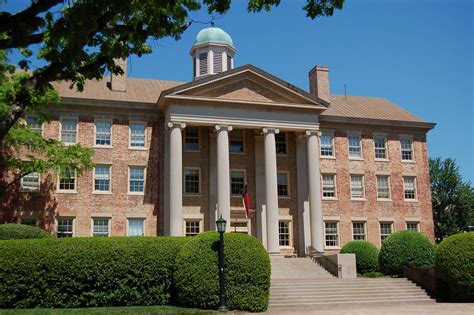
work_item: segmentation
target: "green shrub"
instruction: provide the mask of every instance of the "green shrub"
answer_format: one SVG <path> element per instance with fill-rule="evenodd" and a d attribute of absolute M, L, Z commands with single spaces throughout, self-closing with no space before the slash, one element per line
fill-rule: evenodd
<path fill-rule="evenodd" d="M 269 257 L 262 245 L 257 239 L 251 236 L 237 233 L 225 233 L 225 240 L 226 292 L 228 297 L 227 305 L 230 309 L 251 311 L 256 312 L 265 311 L 268 305 L 270 281 L 270 264 Z M 218 246 L 219 242 L 219 234 L 215 232 L 205 232 L 194 238 L 183 247 L 176 260 L 176 270 L 174 276 L 176 297 L 180 305 L 208 309 L 217 309 L 219 302 Z"/>
<path fill-rule="evenodd" d="M 374 272 L 378 270 L 378 257 L 379 251 L 377 247 L 371 243 L 367 241 L 361 240 L 356 240 L 350 242 L 343 246 L 340 253 L 343 254 L 353 253 L 356 257 L 356 267 L 359 274 Z"/>
<path fill-rule="evenodd" d="M 0 308 L 27 308 L 40 307 L 44 308 L 143 305 L 152 305 L 169 304 L 171 292 L 173 269 L 176 255 L 187 240 L 183 238 L 159 237 L 114 237 L 110 238 L 74 238 L 0 241 Z"/>
<path fill-rule="evenodd" d="M 379 265 L 382 272 L 388 275 L 402 275 L 404 267 L 416 268 L 419 267 L 432 267 L 434 264 L 434 251 L 433 246 L 427 237 L 415 231 L 399 231 L 391 234 L 383 241 L 379 256 Z"/>
<path fill-rule="evenodd" d="M 40 228 L 26 225 L 14 224 L 0 224 L 0 240 L 24 239 L 51 238 L 51 234 L 48 232 Z"/>
<path fill-rule="evenodd" d="M 449 298 L 453 300 L 474 302 L 474 232 L 466 233 L 453 235 L 442 241 L 436 248 L 435 261 L 436 275 L 448 284 L 450 291 Z"/>

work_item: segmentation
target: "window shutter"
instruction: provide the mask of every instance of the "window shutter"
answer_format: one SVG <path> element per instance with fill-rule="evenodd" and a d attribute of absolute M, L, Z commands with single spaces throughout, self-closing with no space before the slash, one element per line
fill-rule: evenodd
<path fill-rule="evenodd" d="M 231 58 L 228 54 L 227 57 L 227 70 L 231 70 L 232 69 L 231 64 L 232 66 L 231 59 Z"/>
<path fill-rule="evenodd" d="M 208 73 L 207 60 L 207 53 L 203 53 L 199 55 L 199 73 L 200 75 L 204 75 Z"/>
<path fill-rule="evenodd" d="M 223 68 L 222 59 L 222 53 L 215 53 L 214 56 L 214 61 L 213 59 L 214 67 L 214 74 L 221 73 Z"/>

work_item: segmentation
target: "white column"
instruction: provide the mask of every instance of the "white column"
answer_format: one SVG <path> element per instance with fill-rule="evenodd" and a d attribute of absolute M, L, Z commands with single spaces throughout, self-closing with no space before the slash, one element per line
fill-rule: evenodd
<path fill-rule="evenodd" d="M 257 235 L 258 239 L 262 242 L 262 244 L 266 250 L 267 248 L 267 234 L 266 230 L 265 191 L 265 171 L 264 148 L 264 140 L 262 135 L 255 135 L 254 139 L 255 145 L 255 189 L 256 205 L 257 209 L 256 213 Z"/>
<path fill-rule="evenodd" d="M 170 167 L 170 181 L 169 185 L 170 195 L 169 202 L 170 206 L 169 213 L 169 230 L 171 236 L 183 236 L 182 207 L 182 134 L 181 130 L 187 126 L 183 123 L 169 122 L 168 126 L 170 129 L 170 141 L 169 145 L 170 149 L 170 159 L 169 163 Z"/>
<path fill-rule="evenodd" d="M 232 130 L 232 126 L 216 125 L 215 128 L 217 132 L 217 189 L 218 195 L 217 199 L 219 218 L 221 214 L 227 222 L 227 231 L 230 231 L 230 177 L 229 154 L 229 138 L 228 133 Z"/>
<path fill-rule="evenodd" d="M 307 146 L 306 134 L 298 134 L 296 138 L 296 148 L 297 170 L 297 184 L 298 192 L 297 190 L 298 202 L 298 230 L 299 250 L 298 254 L 301 256 L 308 254 L 308 248 L 311 243 L 311 237 L 310 218 L 308 196 L 309 196 L 308 189 L 308 179 Z"/>
<path fill-rule="evenodd" d="M 217 151 L 216 134 L 213 132 L 209 132 L 209 194 L 209 230 L 214 231 L 216 230 L 216 226 L 215 221 L 218 219 L 217 214 Z"/>
<path fill-rule="evenodd" d="M 318 139 L 319 131 L 313 130 L 306 130 L 307 140 L 307 150 L 308 172 L 308 184 L 309 196 L 311 225 L 311 244 L 314 249 L 319 252 L 324 252 L 324 243 L 323 218 L 321 200 L 320 168 L 319 151 Z"/>
<path fill-rule="evenodd" d="M 263 128 L 264 138 L 265 168 L 266 194 L 267 243 L 267 250 L 270 255 L 276 255 L 280 254 L 279 244 L 278 221 L 278 205 L 277 182 L 276 148 L 275 139 L 275 134 L 279 133 L 279 129 L 269 128 Z"/>

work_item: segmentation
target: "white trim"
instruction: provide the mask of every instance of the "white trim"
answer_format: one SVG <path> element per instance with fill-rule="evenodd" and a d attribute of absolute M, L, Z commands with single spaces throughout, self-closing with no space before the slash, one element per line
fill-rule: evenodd
<path fill-rule="evenodd" d="M 347 138 L 346 136 L 347 142 L 347 149 L 348 159 L 351 160 L 363 160 L 363 148 L 362 135 L 361 131 L 347 131 Z M 354 156 L 354 157 L 350 155 L 350 146 L 349 137 L 352 136 L 357 136 L 359 139 L 359 143 L 360 155 L 358 156 Z"/>
<path fill-rule="evenodd" d="M 418 202 L 418 196 L 417 181 L 417 177 L 415 176 L 402 176 L 403 195 L 405 203 L 406 202 Z M 413 179 L 414 191 L 414 197 L 413 199 L 409 199 L 405 198 L 405 191 L 406 187 L 405 186 L 405 179 L 407 179 L 409 178 Z"/>
<path fill-rule="evenodd" d="M 239 198 L 243 197 L 239 194 L 232 194 L 232 172 L 243 172 L 244 174 L 244 186 L 247 182 L 247 173 L 246 169 L 233 168 L 229 170 L 229 183 L 230 197 L 233 198 L 239 197 Z"/>
<path fill-rule="evenodd" d="M 333 250 L 339 249 L 341 248 L 340 239 L 341 235 L 340 230 L 340 221 L 338 220 L 324 220 L 324 218 L 323 217 L 323 221 L 324 227 L 323 225 L 324 231 L 324 249 Z M 327 243 L 326 235 L 327 237 L 326 230 L 326 223 L 335 223 L 336 225 L 337 241 L 336 239 L 337 245 L 334 246 L 328 245 L 326 245 Z"/>
<path fill-rule="evenodd" d="M 400 148 L 400 158 L 403 163 L 414 163 L 416 162 L 415 151 L 415 143 L 413 135 L 407 134 L 400 134 L 399 137 L 399 141 L 398 141 Z M 413 157 L 409 160 L 407 160 L 403 159 L 403 155 L 402 140 L 409 140 L 411 143 L 411 157 Z"/>
<path fill-rule="evenodd" d="M 388 138 L 387 134 L 383 133 L 375 133 L 374 131 L 372 139 L 374 148 L 373 154 L 374 158 L 374 161 L 379 162 L 385 162 L 389 161 L 389 151 Z M 382 138 L 384 139 L 385 149 L 385 158 L 377 158 L 376 155 L 376 151 L 375 138 Z"/>
<path fill-rule="evenodd" d="M 354 224 L 363 224 L 364 234 L 364 239 L 366 242 L 368 238 L 367 231 L 367 220 L 352 220 L 351 222 L 352 240 L 356 240 L 354 238 L 355 235 L 354 230 Z M 359 233 L 358 235 L 360 235 Z"/>
<path fill-rule="evenodd" d="M 391 189 L 391 177 L 392 176 L 383 174 L 379 175 L 376 174 L 375 178 L 376 180 L 376 195 L 377 201 L 391 201 L 392 194 Z M 378 182 L 378 178 L 381 177 L 387 177 L 388 187 L 388 198 L 379 198 L 378 189 L 379 185 Z"/>
<path fill-rule="evenodd" d="M 146 181 L 147 168 L 146 166 L 138 165 L 131 165 L 129 164 L 127 169 L 128 173 L 127 182 L 127 195 L 136 195 L 141 196 L 145 195 Z M 131 174 L 130 169 L 133 168 L 143 168 L 144 173 L 143 182 L 143 191 L 141 192 L 131 192 L 130 189 L 130 183 L 131 179 L 130 176 Z"/>
<path fill-rule="evenodd" d="M 64 194 L 62 193 L 69 194 L 67 193 L 72 194 L 78 193 L 77 187 L 78 181 L 77 171 L 78 170 L 74 169 L 74 188 L 73 190 L 67 189 L 60 189 L 60 180 L 61 168 L 57 173 L 57 181 L 56 192 L 59 193 Z"/>
<path fill-rule="evenodd" d="M 146 121 L 134 120 L 130 120 L 128 126 L 128 149 L 133 150 L 147 150 L 147 137 L 148 139 L 147 133 L 147 129 L 148 129 Z M 132 132 L 131 125 L 134 124 L 140 124 L 144 125 L 144 146 L 142 147 L 135 147 L 131 146 L 132 140 L 131 141 Z"/>
<path fill-rule="evenodd" d="M 112 194 L 112 164 L 110 163 L 97 163 L 93 169 L 92 178 L 92 194 L 106 194 L 104 195 Z M 101 190 L 95 190 L 95 171 L 97 166 L 108 166 L 109 168 L 109 190 L 105 191 Z"/>
<path fill-rule="evenodd" d="M 334 134 L 335 134 L 334 130 L 330 130 L 325 129 L 321 130 L 321 134 L 318 138 L 319 142 L 319 155 L 320 159 L 336 159 L 335 144 L 335 138 Z M 332 155 L 323 156 L 321 153 L 322 149 L 322 142 L 321 140 L 323 136 L 331 136 L 331 141 Z"/>
<path fill-rule="evenodd" d="M 59 139 L 57 139 L 65 145 L 69 145 L 76 144 L 78 143 L 78 139 L 79 131 L 78 133 L 79 127 L 79 119 L 78 117 L 70 116 L 60 116 L 59 121 Z M 65 120 L 66 119 L 71 119 L 76 121 L 76 128 L 75 132 L 76 132 L 75 142 L 66 142 L 62 141 L 62 132 L 63 120 Z"/>
<path fill-rule="evenodd" d="M 36 171 L 37 172 L 33 172 L 29 173 L 21 178 L 20 181 L 20 186 L 19 190 L 20 192 L 31 193 L 39 193 L 41 190 L 41 173 Z M 37 181 L 38 187 L 34 189 L 26 188 L 24 186 L 23 181 L 24 183 L 24 178 L 33 173 L 37 173 L 38 176 Z"/>
<path fill-rule="evenodd" d="M 113 119 L 106 119 L 98 118 L 94 118 L 94 139 L 93 148 L 105 148 L 105 149 L 109 148 L 113 148 Z M 100 122 L 106 122 L 110 123 L 110 145 L 103 145 L 97 144 L 97 123 Z"/>
<path fill-rule="evenodd" d="M 59 224 L 58 223 L 59 220 L 64 219 L 62 220 L 67 220 L 71 219 L 72 221 L 72 237 L 76 237 L 75 229 L 76 225 L 76 217 L 74 216 L 70 216 L 64 215 L 66 216 L 59 216 L 55 218 L 55 235 L 57 238 Z"/>
<path fill-rule="evenodd" d="M 201 186 L 202 179 L 201 174 L 202 174 L 201 169 L 200 167 L 186 166 L 187 167 L 183 167 L 183 196 L 190 197 L 202 196 L 201 195 L 201 191 L 202 193 Z M 186 192 L 186 170 L 197 170 L 198 172 L 199 179 L 198 182 L 198 193 L 190 193 Z"/>
<path fill-rule="evenodd" d="M 24 120 L 26 125 L 28 126 L 28 117 L 32 117 L 37 121 L 39 117 L 39 115 L 33 114 L 26 114 Z M 40 127 L 41 129 L 41 136 L 44 137 L 44 122 L 42 122 Z M 32 128 L 31 130 L 33 130 Z"/>
<path fill-rule="evenodd" d="M 91 214 L 91 227 L 90 236 L 94 237 L 94 220 L 107 220 L 108 226 L 108 233 L 107 237 L 111 237 L 111 216 L 105 216 L 107 217 L 101 216 L 92 216 Z"/>
<path fill-rule="evenodd" d="M 334 173 L 321 173 L 321 178 L 320 176 L 321 184 L 321 196 L 322 200 L 336 200 L 338 199 L 337 186 L 337 175 Z M 332 197 L 325 197 L 323 191 L 324 186 L 323 179 L 324 176 L 333 176 L 334 186 L 334 196 Z"/>
<path fill-rule="evenodd" d="M 277 168 L 277 187 L 278 185 L 278 173 L 286 174 L 287 180 L 287 190 L 288 194 L 283 196 L 278 195 L 278 197 L 278 198 L 283 199 L 291 199 L 291 195 L 290 176 L 290 172 L 285 170 L 280 170 L 280 172 Z M 277 193 L 278 194 L 278 190 Z"/>
<path fill-rule="evenodd" d="M 278 216 L 278 239 L 280 236 L 279 226 L 280 222 L 287 222 L 288 224 L 289 244 L 288 246 L 280 246 L 279 244 L 279 249 L 294 249 L 293 234 L 293 218 L 290 214 L 289 216 Z M 278 241 L 279 243 L 279 238 Z"/>
<path fill-rule="evenodd" d="M 350 186 L 351 200 L 359 200 L 357 201 L 365 200 L 366 195 L 365 190 L 365 176 L 362 174 L 349 174 L 350 178 Z M 361 177 L 362 193 L 362 197 L 353 197 L 353 196 L 352 177 L 354 176 Z"/>
<path fill-rule="evenodd" d="M 130 227 L 130 220 L 141 220 L 143 223 L 143 235 L 141 236 L 146 236 L 146 218 L 136 217 L 127 217 L 126 220 L 127 220 L 126 229 L 126 236 L 129 237 L 139 237 L 137 236 L 133 236 L 129 235 Z"/>

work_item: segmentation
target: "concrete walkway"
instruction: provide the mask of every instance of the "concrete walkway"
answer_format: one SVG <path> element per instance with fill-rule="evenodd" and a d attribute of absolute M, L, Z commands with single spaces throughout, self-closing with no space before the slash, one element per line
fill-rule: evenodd
<path fill-rule="evenodd" d="M 474 314 L 474 303 L 434 303 L 432 304 L 387 305 L 379 306 L 359 306 L 355 305 L 345 306 L 337 306 L 331 307 L 327 306 L 321 307 L 294 307 L 290 309 L 274 309 L 262 314 L 283 314 L 300 315 L 307 314 L 330 315 L 342 314 L 345 315 L 353 315 L 357 314 L 366 315 L 390 315 L 401 314 L 406 315 L 410 314 L 423 315 L 457 315 Z"/>

